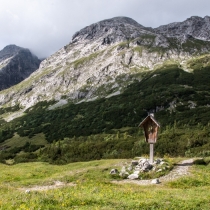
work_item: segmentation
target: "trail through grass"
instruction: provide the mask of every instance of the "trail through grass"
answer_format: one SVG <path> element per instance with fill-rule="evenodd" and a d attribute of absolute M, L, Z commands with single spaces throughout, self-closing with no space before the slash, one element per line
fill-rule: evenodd
<path fill-rule="evenodd" d="M 125 162 L 130 160 L 121 160 L 105 160 L 75 163 L 61 166 L 51 165 L 47 163 L 27 163 L 10 166 L 0 164 L 0 209 L 26 209 L 30 210 L 41 209 L 102 209 L 106 210 L 117 209 L 187 209 L 209 209 L 210 203 L 210 165 L 192 165 L 191 176 L 186 176 L 171 182 L 163 183 L 159 185 L 154 185 L 140 186 L 135 184 L 127 183 L 120 185 L 112 183 L 113 179 L 109 174 L 110 170 L 114 168 L 120 169 Z M 62 188 L 51 189 L 43 191 L 31 191 L 29 194 L 19 188 L 41 185 L 53 184 L 56 181 L 75 184 L 70 186 L 68 185 Z"/>

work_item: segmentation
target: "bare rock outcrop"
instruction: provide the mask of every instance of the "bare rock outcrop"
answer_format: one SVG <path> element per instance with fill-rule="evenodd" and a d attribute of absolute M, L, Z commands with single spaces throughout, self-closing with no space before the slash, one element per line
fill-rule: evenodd
<path fill-rule="evenodd" d="M 2 90 L 10 87 L 16 84 L 17 84 L 25 79 L 33 72 L 39 68 L 39 65 L 41 61 L 27 49 L 23 48 L 13 45 L 9 45 L 4 48 L 4 49 L 0 51 L 0 90 Z"/>

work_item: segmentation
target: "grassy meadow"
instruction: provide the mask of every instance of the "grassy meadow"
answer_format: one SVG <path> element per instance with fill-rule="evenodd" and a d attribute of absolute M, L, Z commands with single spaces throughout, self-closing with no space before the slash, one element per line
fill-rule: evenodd
<path fill-rule="evenodd" d="M 0 164 L 0 209 L 30 210 L 65 209 L 102 209 L 106 210 L 125 209 L 188 209 L 209 209 L 210 205 L 210 165 L 206 164 L 205 165 L 195 164 L 191 167 L 191 176 L 181 178 L 171 182 L 167 182 L 156 185 L 152 185 L 142 186 L 134 184 L 125 183 L 121 184 L 112 183 L 116 178 L 111 176 L 109 173 L 112 168 L 116 168 L 120 170 L 123 164 L 131 161 L 123 159 L 112 159 L 110 160 L 98 160 L 87 162 L 72 163 L 65 165 L 51 165 L 48 163 L 39 162 L 31 163 L 22 163 L 10 166 L 8 165 Z M 65 187 L 53 189 L 26 192 L 30 187 L 52 185 L 55 181 L 60 181 L 66 183 Z M 181 160 L 180 158 L 172 159 L 173 164 Z"/>

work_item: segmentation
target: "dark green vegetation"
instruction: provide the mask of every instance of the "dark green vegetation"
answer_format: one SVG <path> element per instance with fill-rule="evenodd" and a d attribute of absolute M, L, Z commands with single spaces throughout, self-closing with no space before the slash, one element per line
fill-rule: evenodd
<path fill-rule="evenodd" d="M 156 154 L 160 156 L 167 154 L 171 156 L 192 156 L 196 155 L 203 156 L 208 156 L 210 153 L 210 101 L 210 72 L 209 57 L 205 56 L 199 59 L 190 61 L 187 66 L 195 70 L 191 73 L 182 70 L 180 66 L 174 65 L 168 65 L 154 71 L 146 72 L 142 73 L 142 81 L 136 81 L 132 84 L 120 95 L 77 104 L 70 104 L 57 110 L 47 110 L 49 103 L 45 102 L 40 103 L 26 111 L 27 114 L 8 123 L 1 119 L 0 135 L 1 149 L 0 158 L 2 162 L 9 159 L 13 159 L 17 162 L 42 160 L 54 163 L 64 163 L 105 158 L 128 158 L 149 153 L 149 145 L 144 142 L 143 132 L 137 125 L 147 116 L 148 112 L 155 112 L 155 117 L 161 125 L 161 131 L 155 149 Z M 15 140 L 14 135 L 28 138 L 24 145 L 8 146 L 7 141 Z M 31 140 L 38 134 L 44 135 L 48 143 L 33 144 Z M 6 110 L 1 109 L 1 114 Z"/>

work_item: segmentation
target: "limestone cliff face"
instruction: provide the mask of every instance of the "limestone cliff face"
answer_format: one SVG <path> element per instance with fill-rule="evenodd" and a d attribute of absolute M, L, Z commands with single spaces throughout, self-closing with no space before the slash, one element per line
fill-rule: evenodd
<path fill-rule="evenodd" d="M 99 97 L 107 97 L 122 92 L 124 88 L 134 80 L 141 80 L 139 73 L 143 71 L 150 71 L 168 62 L 174 62 L 179 64 L 188 71 L 186 62 L 193 57 L 209 52 L 210 44 L 207 40 L 199 42 L 199 46 L 195 45 L 197 39 L 193 37 L 186 37 L 184 41 L 178 36 L 173 37 L 169 34 L 165 34 L 166 29 L 154 29 L 145 27 L 130 18 L 122 17 L 117 17 L 96 23 L 86 27 L 78 32 L 72 37 L 72 41 L 57 52 L 46 59 L 41 63 L 39 69 L 22 82 L 11 88 L 0 93 L 0 105 L 7 104 L 12 105 L 19 104 L 25 108 L 30 107 L 40 101 L 47 100 L 58 100 L 56 101 L 70 100 L 76 103 L 86 100 L 94 100 Z M 189 46 L 188 42 L 192 43 Z"/>
<path fill-rule="evenodd" d="M 39 68 L 40 61 L 36 56 L 32 55 L 30 51 L 27 49 L 22 48 L 14 45 L 9 45 L 4 48 L 4 49 L 0 51 L 0 90 L 2 90 L 10 87 L 22 81 L 26 78 L 33 72 L 37 69 Z"/>

